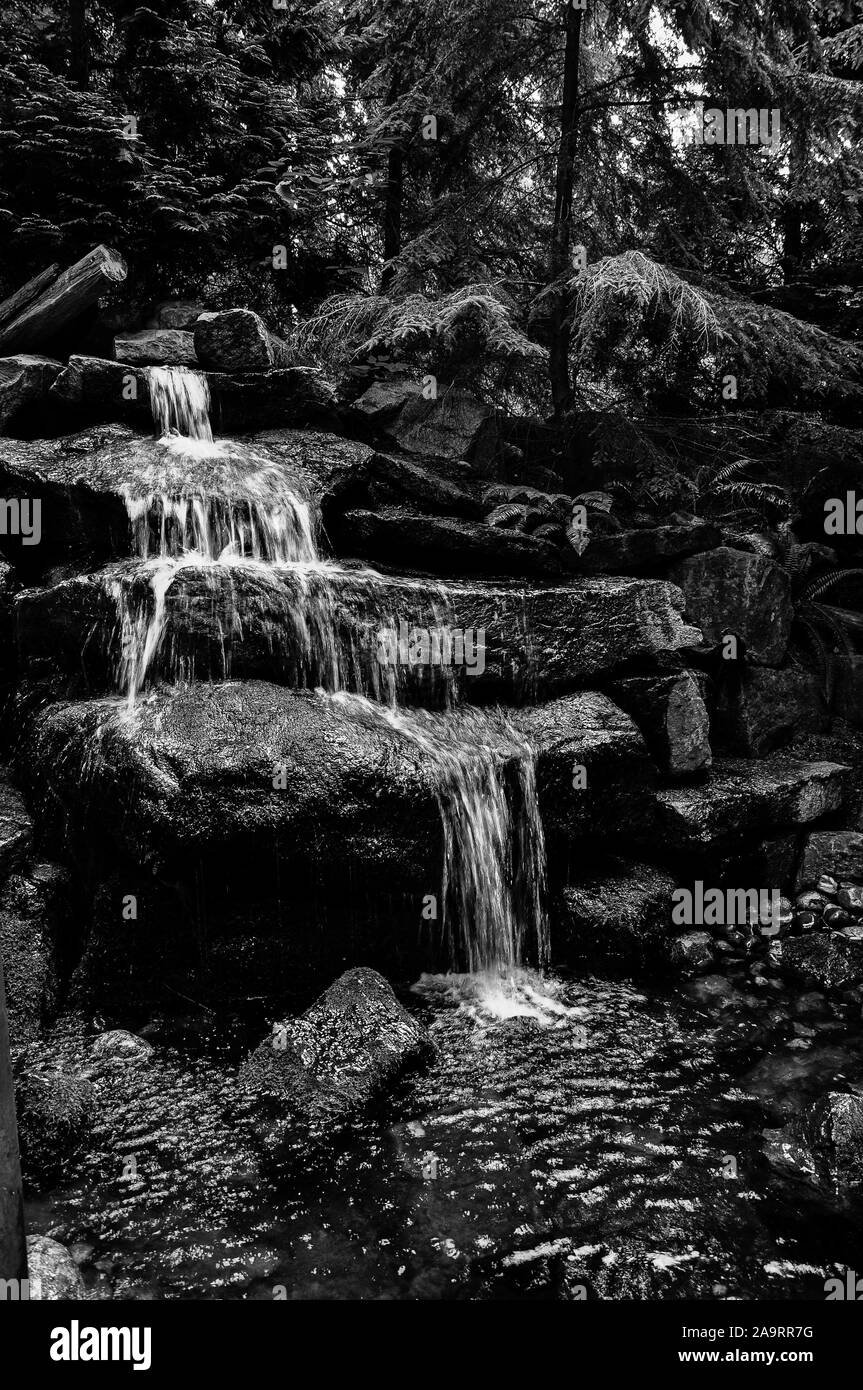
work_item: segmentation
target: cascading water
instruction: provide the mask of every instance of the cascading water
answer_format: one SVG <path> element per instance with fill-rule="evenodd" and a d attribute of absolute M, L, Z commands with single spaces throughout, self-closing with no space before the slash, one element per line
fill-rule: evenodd
<path fill-rule="evenodd" d="M 140 568 L 109 580 L 117 607 L 119 644 L 118 680 L 131 714 L 156 664 L 168 625 L 168 593 L 181 570 L 194 568 L 213 589 L 252 576 L 257 587 L 279 584 L 279 643 L 293 647 L 297 669 L 341 702 L 351 702 L 358 717 L 383 721 L 419 748 L 433 766 L 444 833 L 443 919 L 454 962 L 494 981 L 515 978 L 529 943 L 541 967 L 547 963 L 547 933 L 543 906 L 545 847 L 537 800 L 532 749 L 504 722 L 465 708 L 446 715 L 400 708 L 398 672 L 373 664 L 371 680 L 339 618 L 339 592 L 346 583 L 362 594 L 367 613 L 374 613 L 380 578 L 371 571 L 346 571 L 320 558 L 311 508 L 272 460 L 212 438 L 206 380 L 192 371 L 151 367 L 149 377 L 152 410 L 164 452 L 151 477 L 140 478 L 125 499 Z M 443 587 L 434 613 L 446 633 L 449 607 Z"/>

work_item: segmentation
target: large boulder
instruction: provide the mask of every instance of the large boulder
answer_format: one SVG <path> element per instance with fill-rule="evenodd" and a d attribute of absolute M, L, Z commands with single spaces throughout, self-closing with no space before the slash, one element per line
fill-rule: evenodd
<path fill-rule="evenodd" d="M 193 334 L 177 329 L 146 329 L 135 334 L 114 337 L 114 357 L 117 362 L 138 366 L 153 365 L 184 366 L 195 367 L 198 363 Z"/>
<path fill-rule="evenodd" d="M 201 313 L 194 325 L 194 346 L 198 361 L 206 368 L 220 372 L 266 372 L 274 367 L 291 366 L 287 345 L 270 332 L 261 318 L 249 309 L 238 309 Z"/>
<path fill-rule="evenodd" d="M 830 1091 L 812 1104 L 803 1115 L 803 1130 L 813 1152 L 826 1170 L 827 1177 L 834 1189 L 843 1192 L 863 1186 L 863 1096 L 854 1093 Z"/>
<path fill-rule="evenodd" d="M 353 410 L 367 423 L 406 452 L 422 456 L 474 461 L 487 466 L 494 461 L 501 447 L 493 412 L 464 389 L 440 384 L 436 399 L 426 399 L 420 382 L 407 379 L 391 379 L 375 383 L 354 402 Z"/>
<path fill-rule="evenodd" d="M 580 570 L 586 573 L 634 574 L 661 572 L 673 561 L 714 549 L 721 543 L 721 533 L 717 527 L 706 521 L 695 521 L 685 524 L 667 524 L 593 536 L 580 558 Z"/>
<path fill-rule="evenodd" d="M 709 718 L 698 679 L 690 670 L 627 677 L 610 685 L 610 695 L 632 718 L 641 730 L 650 752 L 661 771 L 675 777 L 682 777 L 708 769 L 712 761 Z"/>
<path fill-rule="evenodd" d="M 793 667 L 780 669 L 762 667 L 748 669 L 740 682 L 723 683 L 718 695 L 714 727 L 714 743 L 719 751 L 739 756 L 760 757 L 802 736 L 823 731 L 829 726 L 830 718 L 818 676 L 801 668 Z"/>
<path fill-rule="evenodd" d="M 398 713 L 355 696 L 327 696 L 251 682 L 161 690 L 132 711 L 115 701 L 52 705 L 34 714 L 19 762 L 40 805 L 112 856 L 155 870 L 167 882 L 177 882 L 197 866 L 211 884 L 228 878 L 269 883 L 278 855 L 296 901 L 303 890 L 327 898 L 368 885 L 369 891 L 420 897 L 440 885 L 445 855 L 440 799 L 462 762 L 468 797 L 485 754 L 472 757 L 470 748 L 497 750 L 507 780 L 532 746 L 539 806 L 550 838 L 565 847 L 580 837 L 630 834 L 647 816 L 652 767 L 636 727 L 603 696 L 587 691 L 532 709 L 482 714 L 470 709 L 420 717 Z"/>
<path fill-rule="evenodd" d="M 37 1038 L 56 1012 L 59 985 L 58 950 L 69 919 L 70 878 L 68 872 L 57 864 L 45 862 L 28 865 L 20 872 L 13 873 L 0 891 L 0 954 L 4 967 L 11 1043 L 20 1046 Z"/>
<path fill-rule="evenodd" d="M 827 830 L 810 833 L 804 843 L 796 878 L 796 890 L 801 891 L 815 886 L 824 874 L 840 880 L 853 879 L 863 882 L 863 832 L 847 830 Z"/>
<path fill-rule="evenodd" d="M 725 633 L 732 633 L 744 641 L 747 658 L 755 664 L 773 666 L 780 664 L 787 650 L 793 614 L 790 577 L 786 571 L 769 558 L 723 546 L 685 560 L 672 569 L 669 578 L 684 590 L 688 618 L 702 629 L 706 643 L 718 644 Z"/>
<path fill-rule="evenodd" d="M 732 759 L 716 760 L 704 785 L 665 788 L 657 791 L 654 822 L 644 830 L 650 840 L 654 837 L 668 850 L 705 850 L 735 836 L 750 837 L 754 833 L 813 821 L 842 807 L 849 768 L 830 762 L 809 763 L 778 757 L 760 763 Z"/>
<path fill-rule="evenodd" d="M 528 588 L 514 584 L 461 583 L 451 586 L 336 567 L 309 572 L 232 565 L 199 567 L 177 566 L 163 595 L 166 628 L 149 676 L 175 682 L 193 670 L 199 680 L 263 678 L 293 687 L 342 687 L 380 697 L 392 683 L 401 703 L 441 704 L 453 685 L 465 700 L 516 703 L 562 693 L 638 658 L 667 657 L 690 638 L 676 608 L 680 592 L 656 580 L 591 579 L 553 588 Z M 127 562 L 19 595 L 14 610 L 20 679 L 39 684 L 43 693 L 70 699 L 117 690 L 124 626 L 117 615 L 153 615 L 152 571 L 139 562 Z M 682 770 L 701 765 L 706 748 L 706 716 L 694 682 L 676 694 L 684 675 L 669 677 L 642 727 L 661 741 L 666 763 Z M 443 632 L 446 627 L 481 641 L 471 666 L 381 665 L 380 633 Z"/>
<path fill-rule="evenodd" d="M 0 767 L 0 883 L 4 882 L 8 876 L 23 860 L 30 846 L 32 838 L 32 821 L 21 794 L 11 780 L 7 769 Z"/>
<path fill-rule="evenodd" d="M 433 1058 L 436 1050 L 428 1032 L 399 1002 L 385 978 L 369 968 L 354 968 L 342 975 L 301 1017 L 275 1023 L 272 1034 L 252 1053 L 239 1072 L 239 1085 L 254 1101 L 254 1126 L 268 1151 L 277 1151 L 282 1144 L 296 1136 L 297 1126 L 327 1129 L 352 1118 L 386 1093 L 406 1072 Z"/>
<path fill-rule="evenodd" d="M 49 389 L 63 368 L 63 363 L 54 359 L 36 355 L 21 354 L 12 357 L 0 358 L 0 433 L 5 432 L 21 410 L 37 405 L 47 397 Z"/>
<path fill-rule="evenodd" d="M 298 425 L 329 423 L 334 419 L 335 398 L 333 389 L 316 368 L 293 366 L 262 372 L 205 371 L 211 399 L 211 418 L 215 429 L 222 433 Z M 75 422 L 133 421 L 140 425 L 151 418 L 148 381 L 145 368 L 99 358 L 74 355 L 53 383 L 49 393 L 50 400 L 67 407 Z"/>
<path fill-rule="evenodd" d="M 671 928 L 671 898 L 676 885 L 673 879 L 647 864 L 617 861 L 605 871 L 589 874 L 578 882 L 569 884 L 563 892 L 561 905 L 554 916 L 552 932 L 554 960 L 569 964 L 628 969 L 654 965 L 666 955 Z"/>
<path fill-rule="evenodd" d="M 483 509 L 479 498 L 465 484 L 470 484 L 470 479 L 462 474 L 460 466 L 449 464 L 450 470 L 455 472 L 455 477 L 447 477 L 441 471 L 442 464 L 424 460 L 418 460 L 376 452 L 371 459 L 369 495 L 375 510 L 392 505 L 414 507 L 438 514 L 451 514 L 479 520 Z"/>

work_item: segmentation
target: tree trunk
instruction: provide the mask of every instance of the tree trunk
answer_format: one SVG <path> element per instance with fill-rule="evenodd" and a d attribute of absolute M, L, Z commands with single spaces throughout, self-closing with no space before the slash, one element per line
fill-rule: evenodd
<path fill-rule="evenodd" d="M 26 1241 L 14 1095 L 2 960 L 0 960 L 0 1279 L 25 1279 L 27 1275 Z"/>
<path fill-rule="evenodd" d="M 579 71 L 582 13 L 566 3 L 566 40 L 561 111 L 561 127 L 557 158 L 554 213 L 549 270 L 552 285 L 571 273 L 572 214 L 575 179 L 576 127 L 579 91 Z M 571 410 L 573 395 L 569 361 L 572 311 L 571 294 L 566 286 L 560 284 L 552 291 L 551 331 L 549 373 L 555 416 L 560 419 Z"/>
<path fill-rule="evenodd" d="M 87 0 L 69 0 L 70 66 L 70 75 L 77 86 L 84 91 L 89 85 L 90 58 L 89 39 L 87 29 Z"/>
<path fill-rule="evenodd" d="M 791 284 L 800 279 L 803 256 L 803 207 L 799 193 L 787 194 L 782 217 L 783 234 L 782 257 L 783 280 L 785 284 Z M 789 158 L 788 185 L 792 186 L 798 182 L 806 160 L 806 136 L 796 131 L 791 143 Z"/>
<path fill-rule="evenodd" d="M 124 281 L 127 273 L 126 264 L 116 252 L 100 245 L 62 274 L 15 318 L 0 329 L 0 354 L 6 355 L 31 351 L 49 342 L 64 326 L 97 301 L 109 286 Z"/>
<path fill-rule="evenodd" d="M 387 167 L 387 180 L 384 213 L 383 239 L 384 243 L 383 248 L 385 263 L 381 278 L 381 290 L 385 292 L 395 273 L 393 262 L 400 253 L 402 242 L 402 207 L 404 183 L 404 168 L 405 156 L 402 147 L 394 144 L 389 151 Z"/>

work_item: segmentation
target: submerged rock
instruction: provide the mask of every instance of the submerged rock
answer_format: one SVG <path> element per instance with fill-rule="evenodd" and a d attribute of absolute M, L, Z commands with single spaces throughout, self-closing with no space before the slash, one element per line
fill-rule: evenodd
<path fill-rule="evenodd" d="M 45 1236 L 27 1236 L 27 1255 L 30 1298 L 34 1300 L 79 1300 L 86 1297 L 85 1285 L 72 1256 L 62 1244 Z"/>
<path fill-rule="evenodd" d="M 428 1031 L 401 1006 L 388 982 L 374 970 L 360 967 L 347 971 L 300 1017 L 275 1024 L 272 1035 L 255 1050 L 240 1071 L 239 1084 L 257 1099 L 268 1103 L 255 1113 L 254 1127 L 270 1151 L 292 1137 L 298 1122 L 324 1128 L 346 1121 L 383 1095 L 406 1071 L 432 1059 L 436 1050 Z"/>
<path fill-rule="evenodd" d="M 783 972 L 808 987 L 829 990 L 840 990 L 859 984 L 863 979 L 863 943 L 850 940 L 841 933 L 834 931 L 817 931 L 783 942 L 781 963 Z"/>
<path fill-rule="evenodd" d="M 692 931 L 674 938 L 670 947 L 670 957 L 672 964 L 689 973 L 700 973 L 706 971 L 713 965 L 715 957 L 715 948 L 713 939 L 709 933 L 704 931 Z"/>
<path fill-rule="evenodd" d="M 726 633 L 732 633 L 743 640 L 747 657 L 756 664 L 777 666 L 785 656 L 792 622 L 791 582 L 787 572 L 769 558 L 725 547 L 721 547 L 683 561 L 668 576 L 685 592 L 687 615 L 703 630 L 705 641 L 716 645 Z"/>
<path fill-rule="evenodd" d="M 93 1055 L 101 1059 L 112 1059 L 124 1062 L 140 1062 L 148 1060 L 154 1051 L 152 1044 L 140 1037 L 124 1030 L 112 1030 L 98 1035 L 91 1046 Z"/>
<path fill-rule="evenodd" d="M 863 1187 L 863 1095 L 831 1091 L 810 1106 L 804 1117 L 804 1130 L 811 1146 L 825 1167 L 833 1185 L 840 1191 Z"/>

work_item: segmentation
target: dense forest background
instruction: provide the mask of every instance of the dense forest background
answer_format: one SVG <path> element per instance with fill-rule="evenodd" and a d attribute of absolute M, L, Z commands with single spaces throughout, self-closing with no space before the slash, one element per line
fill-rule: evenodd
<path fill-rule="evenodd" d="M 638 418 L 688 416 L 715 421 L 776 407 L 817 412 L 845 426 L 860 423 L 861 388 L 863 25 L 856 0 L 588 0 L 584 10 L 558 0 L 158 0 L 146 6 L 119 0 L 9 0 L 0 18 L 0 288 L 7 293 L 49 262 L 70 263 L 98 240 L 116 246 L 130 265 L 125 301 L 195 294 L 213 308 L 241 304 L 263 313 L 305 359 L 321 362 L 344 381 L 411 367 L 468 385 L 499 407 L 563 421 L 586 409 L 599 412 L 607 453 L 651 451 L 654 494 L 664 440 L 638 432 Z M 782 139 L 770 145 L 699 145 L 691 139 L 697 104 L 779 110 Z M 720 460 L 738 462 L 739 440 Z"/>

